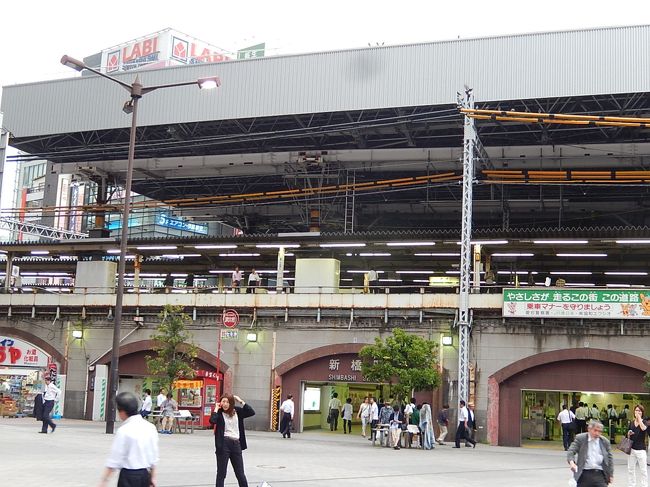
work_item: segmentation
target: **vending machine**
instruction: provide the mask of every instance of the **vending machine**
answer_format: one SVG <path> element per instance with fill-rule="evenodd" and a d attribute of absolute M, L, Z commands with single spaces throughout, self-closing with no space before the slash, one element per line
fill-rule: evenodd
<path fill-rule="evenodd" d="M 194 378 L 179 380 L 174 383 L 174 388 L 177 392 L 177 400 L 179 409 L 189 410 L 195 418 L 198 418 L 196 425 L 203 428 L 210 428 L 209 418 L 215 407 L 217 397 L 221 397 L 223 389 L 223 374 L 212 371 L 202 370 L 197 370 Z"/>

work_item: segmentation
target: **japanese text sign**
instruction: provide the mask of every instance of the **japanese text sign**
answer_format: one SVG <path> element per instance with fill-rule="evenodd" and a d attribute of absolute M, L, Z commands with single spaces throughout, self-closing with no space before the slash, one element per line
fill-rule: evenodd
<path fill-rule="evenodd" d="M 4 336 L 0 336 L 0 366 L 14 366 L 40 368 L 44 368 L 48 366 L 49 357 L 40 349 L 27 342 L 14 338 Z"/>
<path fill-rule="evenodd" d="M 503 292 L 503 317 L 555 318 L 626 319 L 650 319 L 650 290 L 636 289 L 611 289 L 604 290 L 598 289 L 522 288 L 506 288 Z"/>

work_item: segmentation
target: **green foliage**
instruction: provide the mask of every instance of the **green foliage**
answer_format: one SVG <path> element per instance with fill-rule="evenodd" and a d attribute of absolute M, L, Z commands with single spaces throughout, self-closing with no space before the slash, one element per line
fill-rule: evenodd
<path fill-rule="evenodd" d="M 649 390 L 650 390 L 650 372 L 649 372 L 645 374 L 644 379 L 644 387 Z"/>
<path fill-rule="evenodd" d="M 409 398 L 412 392 L 437 388 L 440 384 L 440 376 L 437 365 L 437 346 L 436 342 L 410 334 L 399 328 L 394 328 L 392 336 L 387 337 L 385 341 L 377 337 L 374 345 L 366 345 L 360 350 L 359 355 L 362 360 L 362 373 L 370 381 L 388 383 L 395 394 L 398 398 Z"/>
<path fill-rule="evenodd" d="M 156 356 L 146 356 L 145 360 L 150 374 L 159 377 L 159 381 L 168 391 L 172 390 L 173 382 L 179 379 L 190 379 L 194 377 L 195 373 L 194 359 L 198 356 L 198 347 L 191 342 L 192 336 L 186 329 L 186 323 L 190 321 L 189 315 L 185 314 L 181 306 L 173 306 L 167 305 L 159 315 L 161 321 L 151 338 L 155 343 L 153 348 L 156 352 Z"/>

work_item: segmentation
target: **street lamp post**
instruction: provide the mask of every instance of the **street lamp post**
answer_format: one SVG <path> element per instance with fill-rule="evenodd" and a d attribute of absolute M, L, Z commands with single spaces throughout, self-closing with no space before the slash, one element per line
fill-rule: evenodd
<path fill-rule="evenodd" d="M 117 83 L 128 91 L 131 98 L 124 104 L 123 111 L 132 115 L 128 153 L 128 158 L 126 178 L 124 190 L 124 199 L 118 268 L 118 277 L 113 334 L 113 341 L 111 355 L 110 387 L 107 399 L 106 433 L 111 435 L 114 431 L 114 426 L 116 410 L 115 398 L 117 393 L 119 378 L 119 349 L 121 330 L 124 291 L 125 263 L 127 251 L 128 227 L 130 208 L 130 204 L 136 137 L 138 103 L 140 98 L 149 92 L 159 89 L 197 84 L 201 89 L 215 88 L 221 85 L 218 77 L 201 78 L 195 81 L 158 85 L 150 87 L 144 87 L 137 76 L 132 84 L 128 84 L 118 79 L 87 66 L 83 62 L 69 56 L 65 55 L 61 59 L 61 63 L 78 71 L 86 70 Z"/>

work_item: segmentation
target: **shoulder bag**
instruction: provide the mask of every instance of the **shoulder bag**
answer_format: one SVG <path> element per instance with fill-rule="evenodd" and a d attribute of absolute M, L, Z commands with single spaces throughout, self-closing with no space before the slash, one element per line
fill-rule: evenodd
<path fill-rule="evenodd" d="M 619 450 L 624 452 L 624 453 L 629 455 L 631 451 L 632 447 L 632 440 L 631 440 L 627 437 L 623 437 L 618 444 L 617 447 Z"/>

